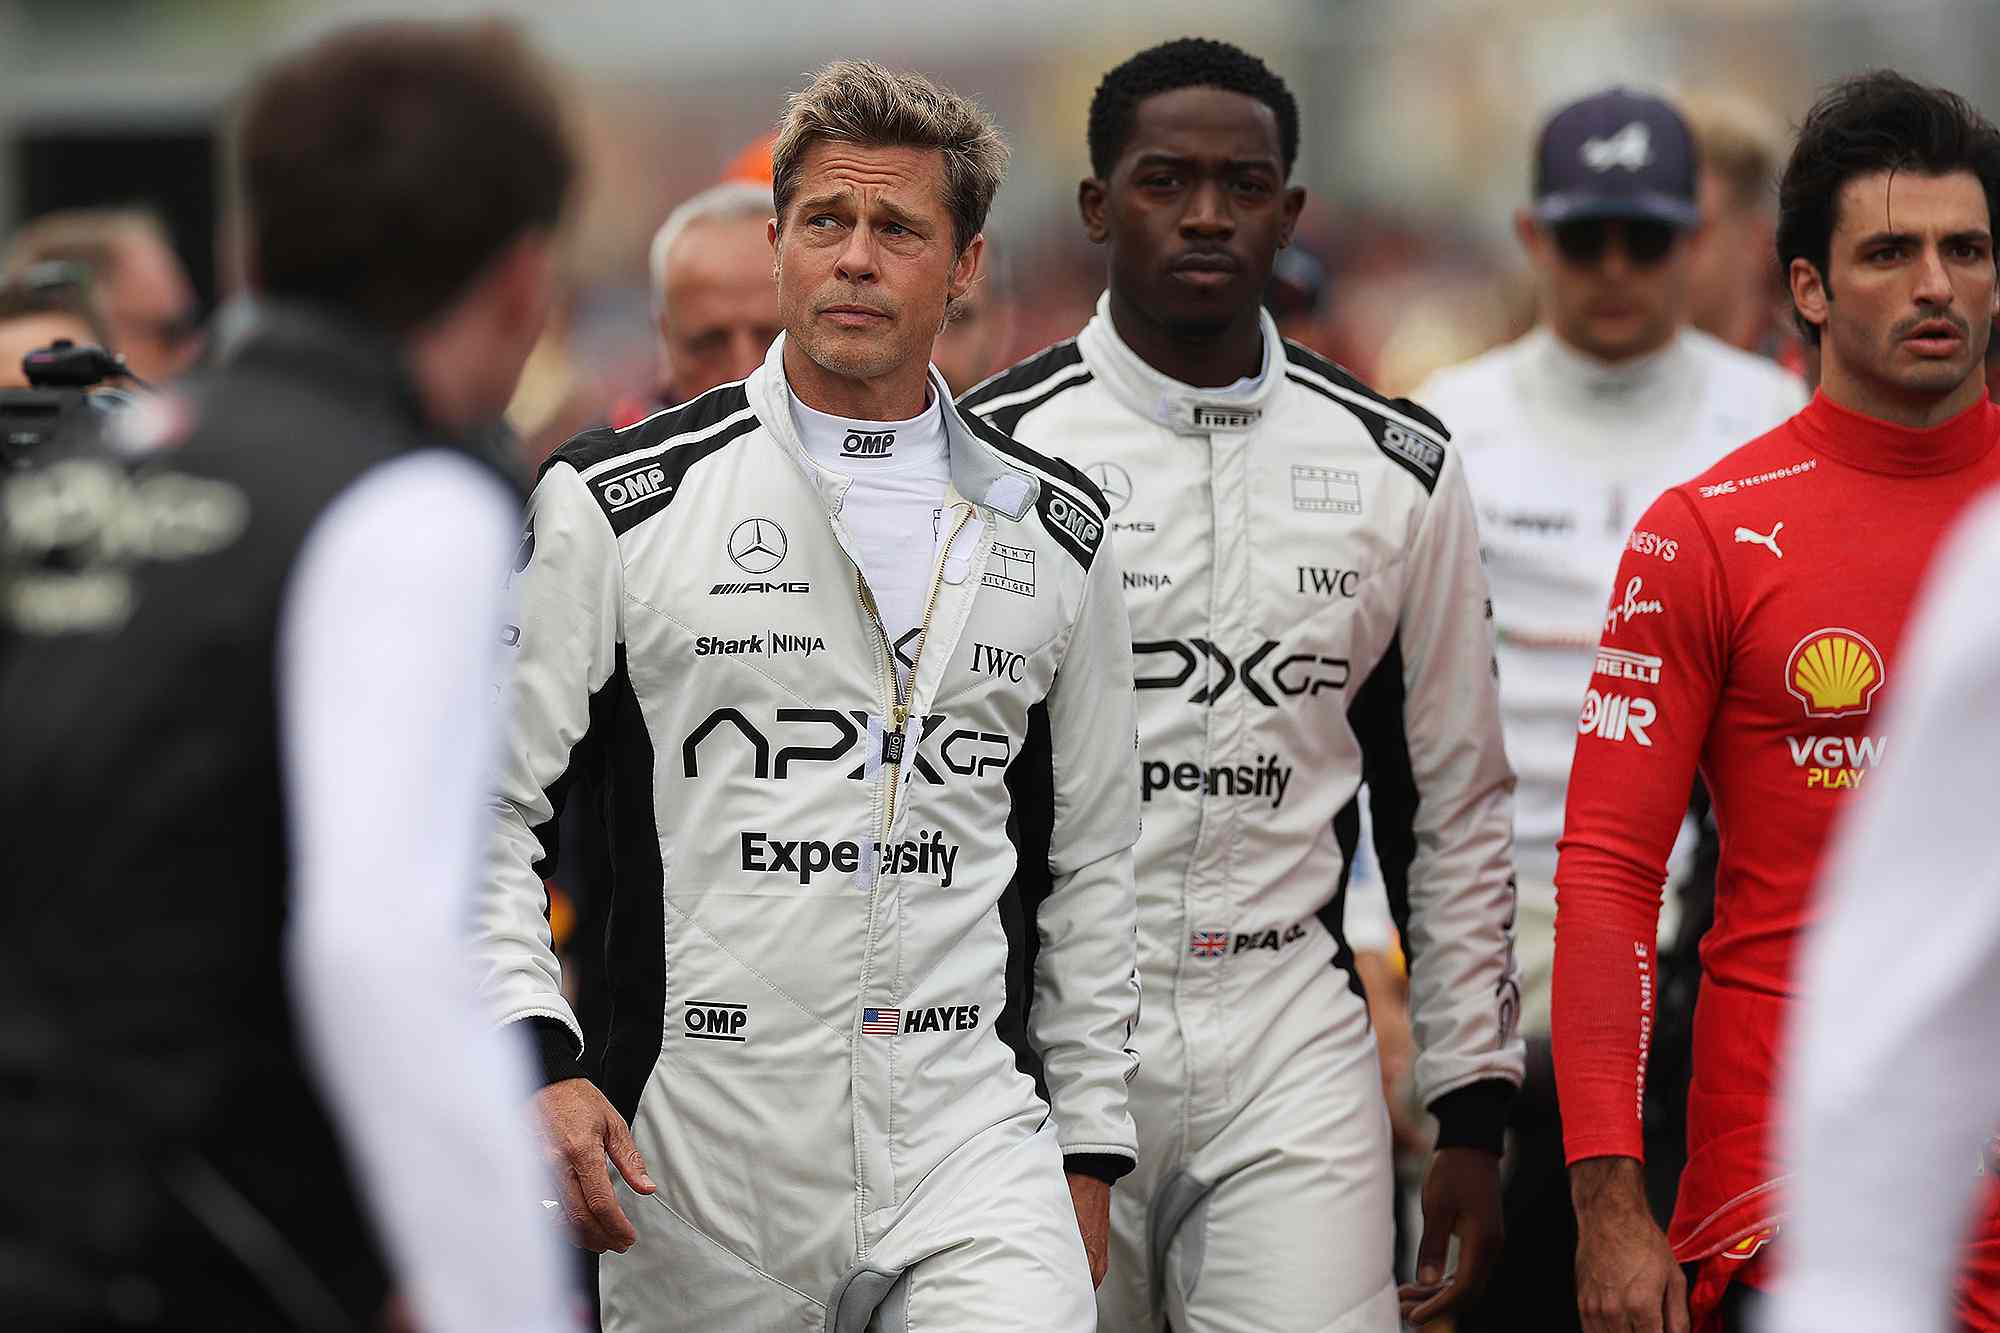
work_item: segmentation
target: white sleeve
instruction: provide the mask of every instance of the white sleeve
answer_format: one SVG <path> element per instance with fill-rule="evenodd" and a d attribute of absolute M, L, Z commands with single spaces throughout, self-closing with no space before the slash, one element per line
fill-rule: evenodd
<path fill-rule="evenodd" d="M 466 458 L 427 450 L 378 467 L 333 501 L 309 535 L 289 582 L 278 634 L 278 693 L 294 867 L 286 971 L 307 1054 L 404 1294 L 420 1326 L 435 1333 L 543 1333 L 577 1326 L 565 1311 L 559 1236 L 538 1202 L 552 1196 L 532 1141 L 528 1052 L 515 1035 L 498 1031 L 479 1014 L 465 936 L 498 748 L 498 720 L 489 698 L 495 686 L 506 561 L 518 534 L 516 511 L 501 486 Z"/>
<path fill-rule="evenodd" d="M 1785 1237 L 1793 1249 L 1770 1328 L 1795 1333 L 1872 1329 L 1944 1330 L 1978 1189 L 1992 1180 L 1977 1169 L 2000 1114 L 2000 1060 L 1994 1059 L 1993 1032 L 2000 1019 L 2000 837 L 1993 822 L 1992 758 L 2000 748 L 2000 613 L 1992 602 L 1992 572 L 2000 562 L 2000 502 L 1990 502 L 1947 548 L 1902 655 L 1903 676 L 1884 723 L 1891 740 L 1886 762 L 1871 775 L 1825 864 L 1819 919 L 1803 950 L 1784 1106 L 1794 1157 L 1794 1195 Z"/>

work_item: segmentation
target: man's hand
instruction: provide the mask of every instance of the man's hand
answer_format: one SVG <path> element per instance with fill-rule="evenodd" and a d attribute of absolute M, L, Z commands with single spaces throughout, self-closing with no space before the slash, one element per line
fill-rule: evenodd
<path fill-rule="evenodd" d="M 1106 1182 L 1084 1174 L 1068 1173 L 1067 1179 L 1094 1287 L 1101 1285 L 1108 1269 L 1109 1218 L 1111 1186 Z"/>
<path fill-rule="evenodd" d="M 1417 1281 L 1398 1290 L 1403 1319 L 1419 1326 L 1456 1311 L 1482 1289 L 1504 1241 L 1498 1155 L 1480 1149 L 1460 1147 L 1439 1149 L 1427 1176 L 1422 1194 L 1423 1232 L 1417 1258 Z M 1458 1267 L 1448 1278 L 1444 1271 L 1450 1240 L 1455 1234 L 1459 1241 Z"/>
<path fill-rule="evenodd" d="M 1586 1333 L 1689 1333 L 1686 1282 L 1667 1241 L 1653 1219 L 1645 1195 L 1642 1163 L 1631 1157 L 1597 1157 L 1578 1162 L 1570 1168 L 1571 1189 L 1579 1230 L 1576 1276 L 1579 1311 Z"/>
<path fill-rule="evenodd" d="M 552 1170 L 562 1192 L 562 1204 L 572 1226 L 571 1241 L 600 1254 L 608 1249 L 623 1253 L 635 1243 L 638 1234 L 616 1200 L 606 1162 L 607 1156 L 633 1191 L 650 1196 L 656 1188 L 625 1121 L 588 1079 L 576 1078 L 550 1084 L 536 1094 L 535 1101 Z"/>

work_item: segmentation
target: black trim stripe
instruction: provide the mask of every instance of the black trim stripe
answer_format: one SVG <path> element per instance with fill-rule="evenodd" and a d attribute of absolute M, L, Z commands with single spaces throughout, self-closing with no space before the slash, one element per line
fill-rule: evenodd
<path fill-rule="evenodd" d="M 1286 379 L 1344 409 L 1360 421 L 1384 456 L 1414 477 L 1428 494 L 1432 493 L 1442 467 L 1445 446 L 1357 403 L 1333 393 L 1324 387 L 1296 373 L 1287 373 Z"/>
<path fill-rule="evenodd" d="M 1436 433 L 1441 441 L 1449 441 L 1451 436 L 1444 423 L 1426 408 L 1407 398 L 1389 398 L 1371 387 L 1340 365 L 1290 341 L 1283 343 L 1288 362 L 1309 370 L 1349 390 L 1405 415 Z"/>
<path fill-rule="evenodd" d="M 990 377 L 970 389 L 956 401 L 962 412 L 974 411 L 980 404 L 1002 396 L 1027 389 L 1083 361 L 1083 356 L 1074 337 L 1055 344 Z"/>
<path fill-rule="evenodd" d="M 602 812 L 614 870 L 606 940 L 602 942 L 610 1004 L 608 1031 L 595 1076 L 605 1096 L 630 1125 L 635 1119 L 643 1090 L 660 1057 L 665 1028 L 665 907 L 654 785 L 654 752 L 651 737 L 628 673 L 624 647 L 621 643 L 609 694 L 611 717 L 603 751 Z"/>
<path fill-rule="evenodd" d="M 1008 946 L 1004 975 L 1007 994 L 993 1031 L 1013 1049 L 1017 1068 L 1031 1079 L 1044 1103 L 1049 1101 L 1043 1060 L 1029 1036 L 1029 1016 L 1035 988 L 1035 965 L 1039 947 L 1036 914 L 1054 889 L 1049 863 L 1054 813 L 1053 756 L 1046 702 L 1030 706 L 1022 747 L 1008 768 L 1005 779 L 1010 799 L 1007 834 L 1016 856 L 1015 871 L 997 907 Z"/>
<path fill-rule="evenodd" d="M 601 426 L 580 433 L 555 450 L 542 465 L 537 477 L 559 462 L 569 462 L 580 474 L 592 467 L 620 456 L 657 446 L 676 437 L 701 431 L 751 406 L 743 382 L 721 385 L 677 407 L 665 409 L 623 429 Z"/>
<path fill-rule="evenodd" d="M 989 414 L 980 414 L 997 429 L 1010 437 L 1026 414 L 1043 406 L 1066 391 L 1093 382 L 1094 374 L 1086 371 L 1056 385 L 1038 396 L 994 410 Z"/>
<path fill-rule="evenodd" d="M 1413 774 L 1406 733 L 1404 663 L 1399 632 L 1391 641 L 1387 651 L 1354 696 L 1348 711 L 1350 724 L 1363 752 L 1363 778 L 1369 787 L 1373 840 L 1392 915 L 1410 965 L 1417 961 L 1410 934 L 1409 869 L 1416 851 L 1415 825 L 1421 799 Z"/>
<path fill-rule="evenodd" d="M 1336 949 L 1333 965 L 1345 972 L 1348 989 L 1366 1004 L 1368 999 L 1358 974 L 1354 954 L 1345 936 L 1344 922 L 1346 899 L 1354 856 L 1359 842 L 1359 797 L 1349 801 L 1333 818 L 1332 827 L 1343 858 L 1342 867 L 1334 895 L 1315 915 L 1335 941 Z"/>
<path fill-rule="evenodd" d="M 1109 519 L 1109 506 L 1100 489 L 1079 469 L 1066 461 L 1040 452 L 1022 444 L 975 412 L 964 417 L 968 425 L 984 440 L 1006 456 L 1048 479 L 1076 492 L 1078 497 L 1093 506 L 1099 519 Z"/>
<path fill-rule="evenodd" d="M 704 437 L 680 445 L 671 438 L 649 445 L 642 442 L 609 456 L 613 466 L 583 480 L 617 537 L 665 511 L 679 492 L 690 467 L 761 427 L 758 417 L 746 414 L 732 424 Z M 679 432 L 688 436 L 728 418 L 726 413 L 691 432 Z M 618 465 L 619 458 L 632 455 L 630 467 Z M 572 460 L 552 457 L 551 462 Z"/>

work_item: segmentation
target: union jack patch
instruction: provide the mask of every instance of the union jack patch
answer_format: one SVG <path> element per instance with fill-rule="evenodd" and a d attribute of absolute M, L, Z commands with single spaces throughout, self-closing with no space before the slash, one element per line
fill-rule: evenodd
<path fill-rule="evenodd" d="M 1227 953 L 1229 938 L 1228 933 L 1223 931 L 1195 931 L 1190 934 L 1189 954 L 1195 957 L 1220 957 Z"/>

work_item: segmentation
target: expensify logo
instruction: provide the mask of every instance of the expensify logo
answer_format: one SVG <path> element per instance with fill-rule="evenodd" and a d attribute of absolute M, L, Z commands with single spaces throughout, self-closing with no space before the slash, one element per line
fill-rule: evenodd
<path fill-rule="evenodd" d="M 1295 771 L 1293 766 L 1281 762 L 1278 754 L 1259 755 L 1254 763 L 1205 768 L 1192 762 L 1172 763 L 1156 760 L 1142 762 L 1142 802 L 1149 803 L 1157 791 L 1201 792 L 1205 794 L 1268 799 L 1271 809 L 1280 808 Z"/>
<path fill-rule="evenodd" d="M 837 842 L 776 839 L 756 830 L 740 833 L 741 867 L 745 872 L 793 875 L 800 885 L 810 885 L 814 876 L 830 870 L 849 876 L 859 873 L 868 863 L 875 843 L 850 840 Z M 941 832 L 931 831 L 887 846 L 882 870 L 885 875 L 909 874 L 940 877 L 940 888 L 951 888 L 960 847 L 946 843 Z"/>

